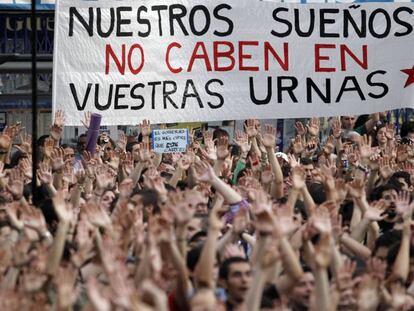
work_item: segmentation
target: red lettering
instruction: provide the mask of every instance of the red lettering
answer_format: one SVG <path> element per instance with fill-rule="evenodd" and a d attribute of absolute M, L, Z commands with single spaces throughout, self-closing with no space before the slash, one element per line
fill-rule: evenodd
<path fill-rule="evenodd" d="M 283 45 L 284 53 L 283 61 L 282 58 L 278 55 L 276 51 L 269 42 L 266 41 L 264 44 L 264 63 L 265 71 L 269 71 L 269 55 L 272 54 L 273 58 L 277 59 L 276 60 L 284 71 L 288 71 L 289 69 L 289 58 L 288 43 L 285 42 Z"/>
<path fill-rule="evenodd" d="M 119 72 L 123 75 L 124 75 L 125 71 L 125 44 L 122 45 L 122 60 L 120 61 L 117 57 L 110 44 L 106 44 L 105 55 L 105 74 L 108 75 L 109 73 L 109 67 L 110 59 L 109 59 L 111 56 L 116 65 Z"/>
<path fill-rule="evenodd" d="M 252 59 L 252 55 L 250 54 L 245 54 L 243 50 L 243 47 L 248 46 L 258 46 L 258 41 L 240 41 L 239 44 L 239 55 L 238 59 L 239 63 L 239 70 L 242 71 L 259 71 L 259 68 L 256 66 L 245 66 L 243 61 L 247 59 Z"/>
<path fill-rule="evenodd" d="M 320 62 L 323 60 L 328 60 L 331 58 L 328 56 L 321 56 L 320 53 L 320 49 L 331 49 L 336 47 L 335 44 L 315 44 L 315 72 L 335 72 L 336 70 L 335 68 L 329 67 L 321 67 Z"/>
<path fill-rule="evenodd" d="M 187 69 L 187 72 L 191 72 L 195 59 L 200 59 L 204 60 L 204 61 L 207 71 L 212 71 L 212 68 L 210 62 L 205 46 L 203 42 L 197 42 L 191 56 L 190 62 Z M 202 53 L 201 54 L 197 54 L 198 51 L 201 46 Z"/>
<path fill-rule="evenodd" d="M 348 54 L 359 66 L 365 70 L 369 69 L 368 68 L 368 58 L 367 45 L 363 45 L 362 48 L 362 62 L 345 44 L 341 44 L 340 47 L 341 68 L 342 71 L 346 71 L 346 54 Z"/>
<path fill-rule="evenodd" d="M 128 55 L 128 65 L 131 72 L 131 73 L 136 75 L 137 74 L 141 71 L 144 65 L 144 52 L 142 47 L 138 44 L 133 44 L 130 49 Z M 133 68 L 132 59 L 132 54 L 135 49 L 139 49 L 141 54 L 141 62 L 137 69 Z"/>
<path fill-rule="evenodd" d="M 230 71 L 234 69 L 235 64 L 235 60 L 233 56 L 234 50 L 234 46 L 231 42 L 225 41 L 214 41 L 213 43 L 214 59 L 214 70 L 217 71 Z M 221 58 L 225 58 L 230 60 L 230 65 L 224 66 L 220 66 L 219 63 L 219 59 Z M 219 47 L 222 47 L 220 46 L 224 46 L 228 47 L 227 51 L 219 51 Z"/>
<path fill-rule="evenodd" d="M 173 68 L 170 63 L 170 52 L 172 48 L 177 47 L 175 48 L 180 48 L 182 47 L 181 44 L 180 44 L 176 42 L 172 42 L 172 43 L 168 45 L 166 55 L 166 62 L 167 66 L 170 71 L 171 72 L 176 74 L 179 73 L 183 70 L 182 67 L 177 68 Z"/>

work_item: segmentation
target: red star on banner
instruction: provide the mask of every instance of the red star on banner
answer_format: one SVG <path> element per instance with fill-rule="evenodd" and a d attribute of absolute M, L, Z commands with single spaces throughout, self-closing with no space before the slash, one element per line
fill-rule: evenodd
<path fill-rule="evenodd" d="M 408 75 L 407 81 L 406 82 L 404 86 L 404 88 L 405 88 L 410 85 L 414 83 L 414 66 L 410 69 L 403 69 L 400 71 Z"/>

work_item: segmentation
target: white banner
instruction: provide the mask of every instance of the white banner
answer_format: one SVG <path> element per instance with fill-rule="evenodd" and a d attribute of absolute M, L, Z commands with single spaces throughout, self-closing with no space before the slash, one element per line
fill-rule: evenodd
<path fill-rule="evenodd" d="M 414 3 L 320 4 L 286 4 L 246 0 L 226 1 L 185 0 L 175 1 L 106 1 L 58 0 L 56 14 L 54 63 L 53 108 L 65 110 L 68 125 L 79 125 L 85 110 L 103 114 L 102 125 L 132 125 L 149 118 L 153 123 L 230 120 L 252 118 L 281 118 L 361 114 L 405 107 L 414 107 Z"/>

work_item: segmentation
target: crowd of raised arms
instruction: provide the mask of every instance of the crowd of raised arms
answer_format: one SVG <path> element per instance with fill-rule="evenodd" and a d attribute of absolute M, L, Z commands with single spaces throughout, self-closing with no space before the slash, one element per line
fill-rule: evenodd
<path fill-rule="evenodd" d="M 151 124 L 147 121 L 141 122 L 139 137 L 120 134 L 116 143 L 104 133 L 99 137 L 95 155 L 86 151 L 86 135 L 79 136 L 76 147 L 60 144 L 65 116 L 57 110 L 49 135 L 38 140 L 37 178 L 32 178 L 31 139 L 18 124 L 7 127 L 0 135 L 0 310 L 98 310 L 170 311 L 263 310 L 414 310 L 414 241 L 413 236 L 414 122 L 403 123 L 399 135 L 383 113 L 372 114 L 359 126 L 355 126 L 356 116 L 335 117 L 330 123 L 330 136 L 321 141 L 319 119 L 313 118 L 306 122 L 295 122 L 296 135 L 284 153 L 276 152 L 276 128 L 253 120 L 245 120 L 243 131 L 237 132 L 232 140 L 224 129 L 203 132 L 203 139 L 199 141 L 190 135 L 189 147 L 184 154 L 156 154 L 151 149 Z M 87 113 L 83 122 L 88 127 L 91 115 Z M 35 193 L 31 192 L 33 180 L 37 180 Z"/>

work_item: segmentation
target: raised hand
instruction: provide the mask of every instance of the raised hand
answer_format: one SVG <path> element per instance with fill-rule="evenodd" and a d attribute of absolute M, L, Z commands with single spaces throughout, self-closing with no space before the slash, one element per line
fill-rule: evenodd
<path fill-rule="evenodd" d="M 143 137 L 149 137 L 151 134 L 151 125 L 149 120 L 143 120 L 139 125 L 141 133 Z"/>
<path fill-rule="evenodd" d="M 122 130 L 118 135 L 117 145 L 118 149 L 124 152 L 126 151 L 127 139 L 126 135 L 125 134 Z"/>
<path fill-rule="evenodd" d="M 249 143 L 247 134 L 243 132 L 239 131 L 236 131 L 236 135 L 234 141 L 235 144 L 240 148 L 242 157 L 246 158 L 248 153 L 249 152 L 251 147 L 251 143 Z"/>
<path fill-rule="evenodd" d="M 59 171 L 63 169 L 65 163 L 64 162 L 64 152 L 63 148 L 55 148 L 51 154 L 50 158 L 53 171 Z"/>
<path fill-rule="evenodd" d="M 305 171 L 301 166 L 294 166 L 291 171 L 291 175 L 292 187 L 295 189 L 299 190 L 303 189 L 306 185 L 305 182 L 306 178 Z"/>
<path fill-rule="evenodd" d="M 307 132 L 307 129 L 302 122 L 298 121 L 296 121 L 294 126 L 296 131 L 296 135 L 305 136 Z"/>
<path fill-rule="evenodd" d="M 12 194 L 14 199 L 17 200 L 21 199 L 23 195 L 24 183 L 24 176 L 21 171 L 20 169 L 16 168 L 9 171 L 9 179 L 8 184 L 6 187 L 8 191 Z"/>
<path fill-rule="evenodd" d="M 211 182 L 215 178 L 215 174 L 213 169 L 208 162 L 204 161 L 196 161 L 194 165 L 195 170 L 194 172 L 194 176 L 198 181 L 205 182 Z"/>
<path fill-rule="evenodd" d="M 0 151 L 1 151 L 5 152 L 9 150 L 10 147 L 12 142 L 12 138 L 7 134 L 6 130 L 7 129 L 3 130 L 2 134 L 0 134 Z"/>
<path fill-rule="evenodd" d="M 217 159 L 222 160 L 226 159 L 227 158 L 229 154 L 228 145 L 228 138 L 225 136 L 221 136 L 217 141 Z"/>
<path fill-rule="evenodd" d="M 32 152 L 32 139 L 31 135 L 24 133 L 26 134 L 20 134 L 20 146 L 16 145 L 16 148 L 21 151 L 23 155 L 30 155 Z"/>
<path fill-rule="evenodd" d="M 333 135 L 330 135 L 327 139 L 323 148 L 323 150 L 325 153 L 325 154 L 329 155 L 334 152 L 335 148 L 335 139 Z"/>
<path fill-rule="evenodd" d="M 274 177 L 274 175 L 271 169 L 271 166 L 269 165 L 267 165 L 262 169 L 261 174 L 261 181 L 263 185 L 268 185 L 273 181 Z"/>
<path fill-rule="evenodd" d="M 320 125 L 320 121 L 319 118 L 314 118 L 316 117 L 312 118 L 311 119 L 307 125 L 307 129 L 308 133 L 312 136 L 318 136 L 319 134 Z"/>
<path fill-rule="evenodd" d="M 410 219 L 412 215 L 414 206 L 414 201 L 410 204 L 411 197 L 410 192 L 406 191 L 401 191 L 398 195 L 395 201 L 396 207 L 396 212 L 404 219 Z"/>
<path fill-rule="evenodd" d="M 69 223 L 72 220 L 73 216 L 73 212 L 71 206 L 71 204 L 66 202 L 65 197 L 66 195 L 64 191 L 61 190 L 56 192 L 52 199 L 54 208 L 59 220 L 62 221 Z"/>
<path fill-rule="evenodd" d="M 358 199 L 360 199 L 364 197 L 365 195 L 365 185 L 363 180 L 361 179 L 356 179 L 349 183 L 347 185 L 348 192 L 353 198 Z"/>
<path fill-rule="evenodd" d="M 26 178 L 31 179 L 32 177 L 32 163 L 31 159 L 27 158 L 22 158 L 19 163 L 19 167 L 22 172 Z"/>
<path fill-rule="evenodd" d="M 48 163 L 44 162 L 41 162 L 37 171 L 37 176 L 41 183 L 51 185 L 53 182 L 52 168 L 51 167 Z"/>
<path fill-rule="evenodd" d="M 84 207 L 84 211 L 90 223 L 98 227 L 104 228 L 108 228 L 111 224 L 111 220 L 109 216 L 106 211 L 105 211 L 100 207 L 96 204 L 92 202 L 88 202 Z"/>
<path fill-rule="evenodd" d="M 341 123 L 339 119 L 338 118 L 334 118 L 336 119 L 332 122 L 332 135 L 333 135 L 335 139 L 339 139 L 341 136 L 342 132 Z"/>
<path fill-rule="evenodd" d="M 60 267 L 58 273 L 54 277 L 54 281 L 56 285 L 57 293 L 57 298 L 59 309 L 64 310 L 70 308 L 75 302 L 77 298 L 77 294 L 78 292 L 75 288 L 75 286 L 77 275 L 76 271 L 70 266 L 66 267 Z"/>
<path fill-rule="evenodd" d="M 248 119 L 245 124 L 244 127 L 245 131 L 249 138 L 251 138 L 256 137 L 256 136 L 258 133 L 258 131 L 256 127 L 256 120 L 254 119 Z"/>
<path fill-rule="evenodd" d="M 386 204 L 385 202 L 380 200 L 381 201 L 373 202 L 371 203 L 365 212 L 364 215 L 365 218 L 370 220 L 371 221 L 380 221 L 387 217 L 386 210 Z"/>
<path fill-rule="evenodd" d="M 55 114 L 54 122 L 50 130 L 50 136 L 53 140 L 57 141 L 61 138 L 65 121 L 65 116 L 63 111 L 61 110 L 57 110 Z"/>
<path fill-rule="evenodd" d="M 304 143 L 301 136 L 297 135 L 293 141 L 292 148 L 293 148 L 293 152 L 295 155 L 299 155 L 303 152 L 305 148 Z"/>
<path fill-rule="evenodd" d="M 372 141 L 372 137 L 370 136 L 365 135 L 361 137 L 360 136 L 359 145 L 358 143 L 360 155 L 361 159 L 365 162 L 368 162 L 370 157 L 371 157 L 373 152 L 371 148 Z"/>
<path fill-rule="evenodd" d="M 276 133 L 276 128 L 269 124 L 265 124 L 263 136 L 263 141 L 262 139 L 263 145 L 267 148 L 274 148 L 276 144 L 276 137 L 277 131 Z"/>
<path fill-rule="evenodd" d="M 386 155 L 382 157 L 379 162 L 379 171 L 380 175 L 383 180 L 387 180 L 390 176 L 391 177 L 394 172 L 394 169 L 392 168 L 392 164 L 391 160 L 389 156 Z"/>
<path fill-rule="evenodd" d="M 91 111 L 90 113 L 89 111 L 84 113 L 84 119 L 82 120 L 81 121 L 83 125 L 84 125 L 86 129 L 89 129 L 90 125 L 91 117 Z"/>

